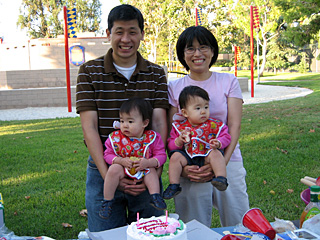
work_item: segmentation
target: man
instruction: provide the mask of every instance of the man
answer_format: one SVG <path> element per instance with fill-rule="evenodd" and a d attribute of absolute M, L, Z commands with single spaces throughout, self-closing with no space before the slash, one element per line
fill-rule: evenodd
<path fill-rule="evenodd" d="M 107 37 L 111 42 L 111 48 L 106 55 L 86 63 L 80 67 L 78 76 L 76 102 L 77 112 L 80 116 L 85 142 L 90 154 L 88 161 L 86 188 L 86 205 L 88 212 L 88 227 L 91 232 L 101 231 L 123 226 L 136 220 L 136 215 L 138 211 L 141 217 L 161 216 L 164 212 L 157 210 L 150 205 L 150 196 L 143 182 L 136 182 L 130 179 L 122 180 L 115 195 L 115 203 L 112 208 L 112 216 L 108 219 L 104 219 L 99 216 L 99 211 L 103 197 L 103 180 L 109 167 L 103 159 L 104 143 L 110 133 L 114 130 L 112 122 L 119 119 L 119 108 L 124 101 L 131 97 L 138 96 L 150 101 L 153 108 L 152 123 L 152 128 L 161 134 L 164 143 L 167 137 L 167 128 L 166 111 L 169 107 L 168 102 L 166 77 L 164 71 L 161 67 L 143 59 L 138 50 L 140 43 L 144 38 L 144 20 L 140 11 L 131 5 L 119 5 L 111 10 L 108 17 Z M 161 177 L 161 168 L 158 173 Z"/>

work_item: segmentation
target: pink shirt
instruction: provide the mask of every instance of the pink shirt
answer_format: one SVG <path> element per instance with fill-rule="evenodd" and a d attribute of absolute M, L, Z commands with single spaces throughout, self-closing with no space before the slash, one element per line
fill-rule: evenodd
<path fill-rule="evenodd" d="M 158 167 L 162 166 L 166 161 L 167 157 L 164 144 L 160 136 L 160 134 L 156 133 L 156 138 L 152 144 L 151 143 L 148 150 L 149 152 L 149 158 L 156 158 L 158 161 Z M 110 141 L 110 140 L 109 136 L 105 143 L 106 149 L 104 152 L 104 158 L 107 163 L 111 165 L 114 158 L 118 156 L 115 152 Z"/>
<path fill-rule="evenodd" d="M 180 110 L 178 101 L 179 95 L 183 88 L 187 86 L 192 85 L 200 87 L 204 89 L 208 92 L 210 99 L 209 105 L 210 111 L 210 117 L 215 118 L 221 121 L 227 125 L 228 110 L 227 101 L 228 97 L 243 99 L 240 86 L 238 81 L 234 74 L 213 72 L 210 78 L 206 80 L 202 81 L 196 81 L 192 79 L 188 75 L 182 78 L 168 82 L 168 86 L 169 102 L 173 107 L 177 107 Z M 230 160 L 231 161 L 242 161 L 242 157 L 238 143 Z"/>

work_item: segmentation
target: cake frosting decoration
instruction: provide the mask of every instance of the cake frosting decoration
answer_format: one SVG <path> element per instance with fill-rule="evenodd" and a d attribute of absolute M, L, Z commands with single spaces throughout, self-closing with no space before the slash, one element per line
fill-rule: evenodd
<path fill-rule="evenodd" d="M 181 220 L 177 220 L 173 218 L 167 217 L 161 216 L 163 217 L 154 217 L 146 219 L 142 218 L 137 222 L 135 222 L 129 225 L 127 231 L 127 239 L 130 240 L 137 240 L 135 239 L 144 240 L 182 240 L 186 240 L 187 238 L 186 230 L 186 226 Z"/>

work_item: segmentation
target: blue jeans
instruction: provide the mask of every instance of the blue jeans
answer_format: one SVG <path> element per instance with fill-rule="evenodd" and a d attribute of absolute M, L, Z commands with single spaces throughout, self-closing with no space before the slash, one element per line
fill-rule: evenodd
<path fill-rule="evenodd" d="M 119 227 L 125 226 L 130 223 L 136 221 L 137 217 L 137 212 L 139 212 L 140 218 L 148 218 L 152 216 L 160 216 L 164 214 L 164 211 L 156 209 L 150 205 L 150 195 L 147 190 L 136 197 L 118 190 L 115 193 L 115 202 L 112 207 L 112 211 L 111 215 L 109 219 L 104 219 L 99 216 L 99 210 L 100 210 L 103 198 L 103 191 L 104 181 L 99 172 L 90 155 L 88 161 L 87 169 L 86 192 L 85 198 L 86 202 L 86 206 L 88 213 L 88 227 L 90 232 L 95 232 L 102 231 Z M 160 178 L 160 187 L 162 190 L 162 183 Z"/>

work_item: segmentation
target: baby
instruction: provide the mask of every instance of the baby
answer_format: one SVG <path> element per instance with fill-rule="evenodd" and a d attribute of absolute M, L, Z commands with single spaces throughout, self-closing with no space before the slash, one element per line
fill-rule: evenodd
<path fill-rule="evenodd" d="M 201 167 L 205 164 L 210 164 L 214 172 L 215 176 L 210 183 L 220 191 L 225 191 L 228 185 L 226 175 L 226 162 L 224 158 L 224 154 L 223 149 L 227 147 L 231 141 L 231 137 L 228 131 L 228 127 L 220 121 L 209 117 L 209 97 L 207 92 L 202 88 L 195 86 L 186 86 L 179 95 L 179 103 L 182 114 L 175 114 L 172 128 L 168 142 L 168 147 L 170 151 L 169 174 L 169 179 L 170 183 L 167 189 L 164 191 L 163 198 L 169 200 L 181 192 L 180 181 L 180 177 L 183 167 L 187 165 L 197 165 Z M 174 158 L 176 162 L 170 157 L 174 154 L 179 154 L 179 158 Z"/>
<path fill-rule="evenodd" d="M 124 102 L 121 107 L 119 112 L 120 118 L 120 130 L 111 133 L 105 143 L 106 149 L 104 153 L 104 157 L 106 161 L 110 166 L 105 177 L 104 186 L 104 200 L 99 215 L 103 218 L 108 219 L 112 212 L 112 204 L 115 202 L 114 195 L 121 179 L 127 177 L 138 179 L 144 178 L 144 182 L 149 191 L 151 197 L 150 204 L 160 210 L 166 209 L 166 204 L 160 194 L 160 187 L 159 178 L 156 169 L 163 165 L 167 158 L 165 147 L 160 135 L 156 132 L 148 129 L 150 124 L 153 110 L 150 103 L 140 98 L 133 98 Z"/>

